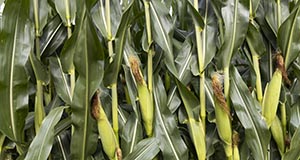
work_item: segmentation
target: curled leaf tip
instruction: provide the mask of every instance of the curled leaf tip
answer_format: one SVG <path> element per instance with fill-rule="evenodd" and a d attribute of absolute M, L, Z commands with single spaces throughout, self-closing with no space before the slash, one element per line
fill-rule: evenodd
<path fill-rule="evenodd" d="M 281 52 L 277 52 L 275 56 L 276 66 L 281 72 L 282 74 L 283 80 L 287 83 L 285 84 L 291 85 L 291 82 L 288 77 L 286 70 L 283 55 L 282 57 Z"/>
<path fill-rule="evenodd" d="M 100 117 L 100 102 L 99 95 L 100 91 L 98 89 L 93 96 L 92 101 L 92 115 L 97 121 Z"/>
<path fill-rule="evenodd" d="M 142 74 L 140 68 L 140 63 L 137 57 L 136 57 L 132 55 L 130 56 L 129 57 L 130 67 L 134 76 L 136 81 L 137 81 L 138 84 L 145 84 L 145 82 Z"/>
<path fill-rule="evenodd" d="M 225 112 L 230 116 L 231 116 L 230 113 L 229 109 L 226 102 L 225 97 L 223 93 L 223 89 L 222 84 L 220 78 L 221 76 L 216 72 L 211 75 L 212 82 L 213 92 L 217 100 L 220 104 Z"/>

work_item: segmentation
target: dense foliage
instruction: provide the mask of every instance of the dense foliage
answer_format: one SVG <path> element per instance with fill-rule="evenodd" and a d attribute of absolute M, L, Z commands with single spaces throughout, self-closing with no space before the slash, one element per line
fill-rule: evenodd
<path fill-rule="evenodd" d="M 257 159 L 276 159 L 293 160 L 300 159 L 300 100 L 300 1 L 294 0 L 132 0 L 0 0 L 4 10 L 0 12 L 0 159 L 23 159 L 32 160 L 55 159 L 124 159 L 128 160 L 163 159 L 181 160 L 194 159 Z"/>

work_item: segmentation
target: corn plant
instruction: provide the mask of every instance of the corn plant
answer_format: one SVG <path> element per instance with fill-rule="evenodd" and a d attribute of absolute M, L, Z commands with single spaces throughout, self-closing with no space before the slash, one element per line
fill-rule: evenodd
<path fill-rule="evenodd" d="M 196 159 L 203 160 L 226 159 L 231 160 L 248 159 L 267 160 L 271 159 L 294 160 L 300 159 L 300 128 L 300 38 L 300 1 L 294 0 L 147 0 L 0 0 L 0 159 L 22 159 L 31 160 L 74 159 L 85 160 L 89 159 L 140 160 L 157 159 L 192 160 Z"/>

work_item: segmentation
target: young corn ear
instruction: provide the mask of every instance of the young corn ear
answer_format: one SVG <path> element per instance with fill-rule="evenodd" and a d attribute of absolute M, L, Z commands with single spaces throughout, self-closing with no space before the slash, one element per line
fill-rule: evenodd
<path fill-rule="evenodd" d="M 102 142 L 103 147 L 104 151 L 109 158 L 110 159 L 122 159 L 121 155 L 122 155 L 116 139 L 116 137 L 113 130 L 111 125 L 103 109 L 99 98 L 99 91 L 97 91 L 94 95 L 92 101 L 92 115 L 97 121 L 99 135 Z"/>
<path fill-rule="evenodd" d="M 280 119 L 276 116 L 272 123 L 271 128 L 271 132 L 274 139 L 279 149 L 281 155 L 283 155 L 283 154 L 285 150 L 285 140 L 282 127 Z"/>
<path fill-rule="evenodd" d="M 282 78 L 282 72 L 278 69 L 276 69 L 270 82 L 267 86 L 265 90 L 265 94 L 263 99 L 262 108 L 262 114 L 266 121 L 268 127 L 269 129 L 273 121 L 276 116 L 279 100 L 281 88 Z"/>
<path fill-rule="evenodd" d="M 222 85 L 220 80 L 220 76 L 218 73 L 214 73 L 211 77 L 212 77 L 212 82 L 214 97 L 215 108 L 216 122 L 217 127 L 219 135 L 222 140 L 225 144 L 224 146 L 226 155 L 228 157 L 232 157 L 232 137 L 231 120 L 230 111 L 227 105 L 224 95 L 222 91 Z"/>
<path fill-rule="evenodd" d="M 149 91 L 146 83 L 143 77 L 141 70 L 140 71 L 139 60 L 134 56 L 130 56 L 129 59 L 131 69 L 136 81 L 137 85 L 138 94 L 143 122 L 147 136 L 150 137 L 152 136 L 153 132 L 153 122 L 154 110 L 153 105 L 152 96 Z"/>

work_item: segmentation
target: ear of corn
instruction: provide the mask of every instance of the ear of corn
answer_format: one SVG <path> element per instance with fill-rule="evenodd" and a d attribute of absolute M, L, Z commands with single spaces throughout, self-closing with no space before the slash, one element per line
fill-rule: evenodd
<path fill-rule="evenodd" d="M 152 96 L 149 91 L 146 83 L 141 72 L 138 59 L 134 56 L 130 56 L 129 59 L 131 69 L 136 81 L 137 85 L 138 94 L 143 122 L 147 136 L 150 137 L 152 136 L 153 130 L 153 123 L 154 109 L 153 105 Z"/>
<path fill-rule="evenodd" d="M 224 147 L 225 151 L 227 157 L 232 157 L 232 136 L 231 121 L 230 112 L 226 102 L 225 99 L 224 95 L 222 91 L 222 87 L 221 83 L 219 79 L 219 75 L 218 73 L 214 73 L 212 76 L 212 83 L 214 95 L 215 110 L 216 122 L 217 127 L 218 131 L 220 137 L 224 143 Z"/>
<path fill-rule="evenodd" d="M 283 155 L 285 148 L 285 141 L 283 132 L 281 122 L 277 116 L 276 116 L 271 125 L 271 129 L 272 135 L 279 149 L 281 155 Z"/>
<path fill-rule="evenodd" d="M 272 78 L 270 82 L 266 88 L 265 93 L 263 100 L 262 107 L 262 114 L 264 117 L 268 126 L 269 129 L 273 121 L 276 116 L 279 100 L 281 88 L 282 78 L 282 74 L 280 70 L 278 68 L 274 73 Z"/>
<path fill-rule="evenodd" d="M 117 155 L 119 158 L 121 155 L 121 151 L 119 148 L 114 132 L 108 119 L 102 107 L 99 97 L 99 91 L 97 91 L 93 98 L 92 107 L 92 114 L 93 116 L 97 121 L 99 136 L 101 140 L 103 147 L 104 151 L 109 158 L 110 159 L 115 159 Z"/>
<path fill-rule="evenodd" d="M 152 104 L 150 94 L 147 85 L 142 85 L 138 84 L 137 86 L 138 90 L 138 94 L 139 98 L 141 113 L 142 113 L 142 117 L 147 136 L 151 137 L 153 132 L 153 128 L 152 126 L 153 122 L 153 118 L 154 110 L 153 105 L 150 104 Z"/>

